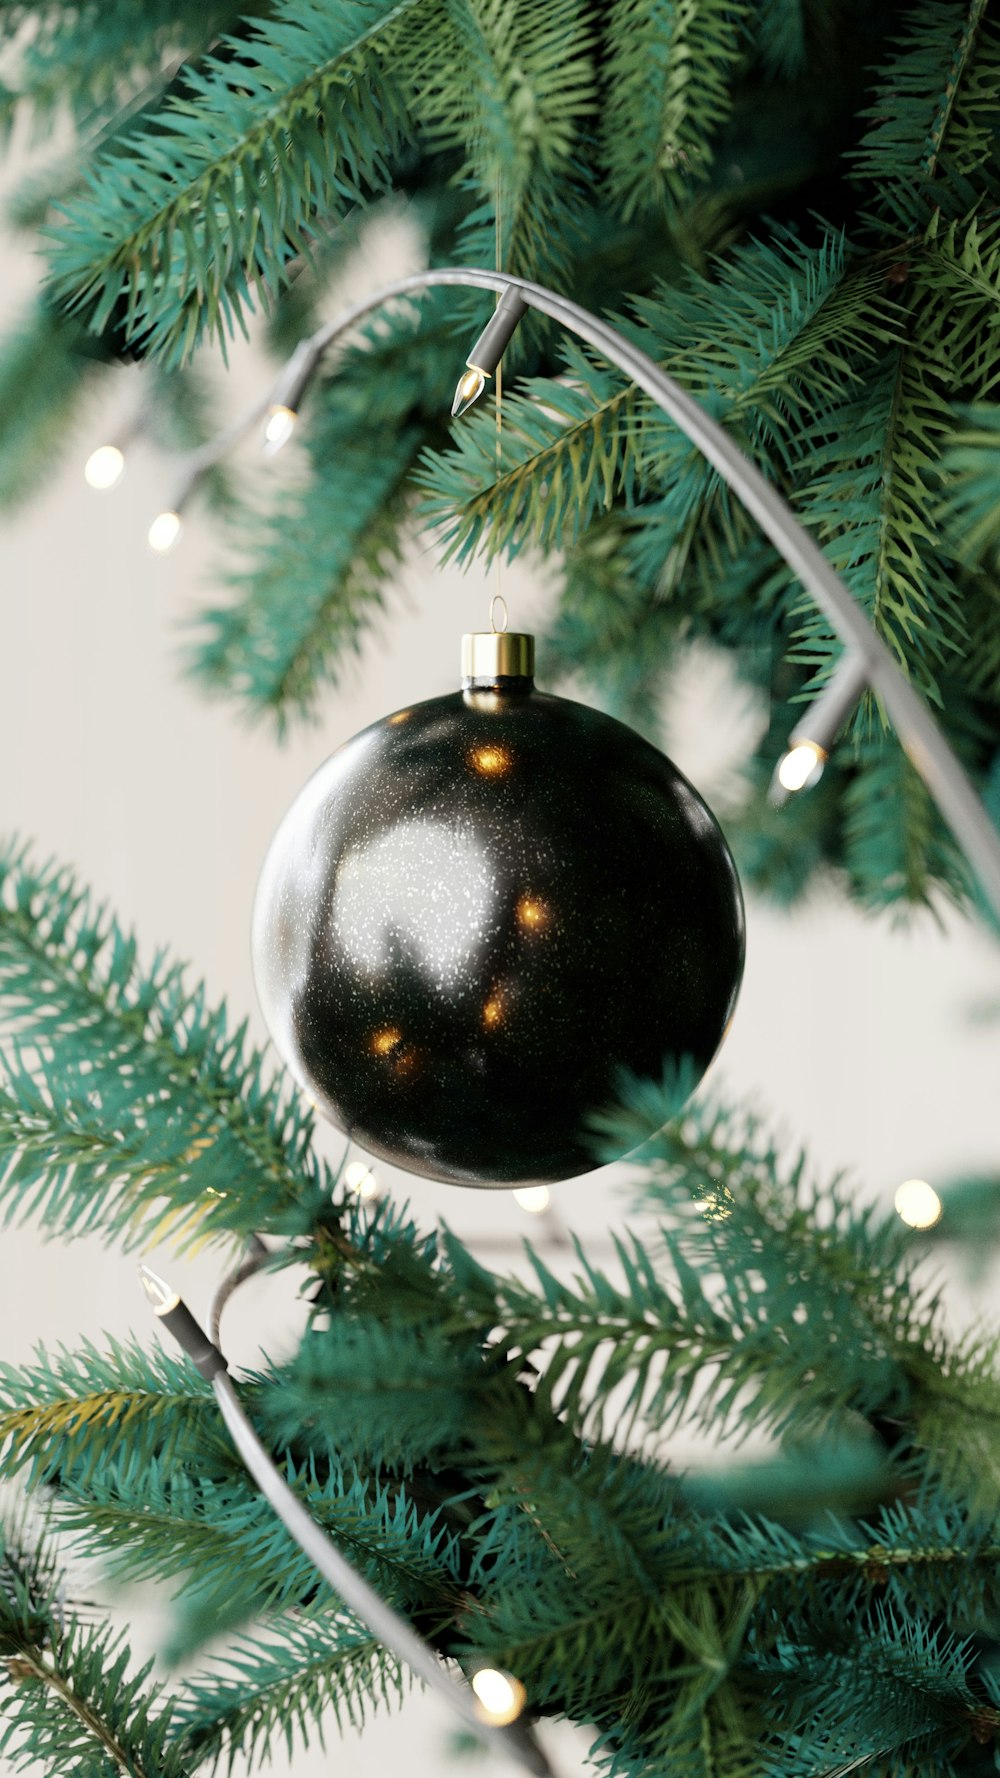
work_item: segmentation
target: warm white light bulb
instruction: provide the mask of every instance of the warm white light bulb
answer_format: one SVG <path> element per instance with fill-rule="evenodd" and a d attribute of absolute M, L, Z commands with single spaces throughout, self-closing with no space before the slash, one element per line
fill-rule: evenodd
<path fill-rule="evenodd" d="M 486 1721 L 496 1726 L 503 1726 L 516 1720 L 522 1713 L 526 1700 L 525 1688 L 516 1678 L 499 1670 L 483 1667 L 471 1675 L 471 1684 L 481 1707 L 480 1713 Z"/>
<path fill-rule="evenodd" d="M 778 766 L 777 774 L 779 783 L 786 791 L 796 791 L 802 789 L 813 776 L 817 769 L 822 767 L 824 755 L 821 749 L 811 742 L 804 741 L 797 744 L 784 755 Z"/>
<path fill-rule="evenodd" d="M 457 417 L 466 412 L 478 399 L 485 387 L 486 379 L 484 372 L 474 366 L 470 366 L 460 379 L 455 392 L 452 409 L 452 417 Z"/>
<path fill-rule="evenodd" d="M 115 486 L 124 472 L 125 460 L 122 451 L 114 444 L 106 444 L 95 449 L 88 458 L 84 467 L 84 476 L 88 485 L 95 490 L 109 490 Z"/>
<path fill-rule="evenodd" d="M 344 1180 L 347 1187 L 363 1201 L 371 1200 L 378 1195 L 379 1187 L 376 1177 L 367 1164 L 361 1161 L 356 1161 L 349 1164 L 344 1170 Z"/>
<path fill-rule="evenodd" d="M 895 1192 L 894 1207 L 901 1219 L 909 1226 L 916 1229 L 928 1229 L 939 1221 L 943 1212 L 942 1202 L 934 1188 L 925 1180 L 915 1178 L 904 1181 Z"/>
<path fill-rule="evenodd" d="M 182 526 L 180 515 L 174 510 L 165 510 L 157 515 L 150 526 L 147 539 L 149 546 L 155 553 L 164 554 L 170 550 L 179 536 Z"/>
<path fill-rule="evenodd" d="M 298 421 L 298 414 L 291 408 L 282 404 L 270 408 L 265 426 L 265 451 L 270 455 L 276 454 L 290 439 Z"/>
<path fill-rule="evenodd" d="M 176 1291 L 154 1271 L 143 1263 L 138 1268 L 140 1279 L 147 1298 L 155 1314 L 162 1316 L 179 1306 L 180 1298 Z"/>
<path fill-rule="evenodd" d="M 515 1202 L 524 1210 L 533 1214 L 542 1214 L 549 1208 L 551 1197 L 548 1187 L 541 1185 L 515 1189 L 513 1195 Z"/>

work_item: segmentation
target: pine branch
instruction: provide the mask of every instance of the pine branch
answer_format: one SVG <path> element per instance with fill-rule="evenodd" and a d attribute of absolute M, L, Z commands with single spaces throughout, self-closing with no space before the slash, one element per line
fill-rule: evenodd
<path fill-rule="evenodd" d="M 115 1778 L 122 1772 L 133 1778 L 182 1778 L 192 1768 L 171 1740 L 172 1706 L 160 1689 L 146 1686 L 153 1662 L 132 1674 L 129 1647 L 104 1628 L 90 1628 L 63 1602 L 61 1583 L 44 1554 L 23 1552 L 7 1532 L 0 1561 L 0 1660 L 9 1683 L 0 1691 L 0 1709 L 7 1720 L 0 1738 L 0 1754 L 10 1761 L 12 1770 L 42 1765 L 48 1773 L 75 1778 Z"/>
<path fill-rule="evenodd" d="M 307 1748 L 314 1737 L 325 1750 L 323 1714 L 330 1711 L 339 1729 L 363 1730 L 371 1708 L 386 1708 L 403 1698 L 407 1679 L 396 1661 L 372 1637 L 329 1611 L 321 1614 L 287 1614 L 270 1620 L 266 1634 L 242 1638 L 231 1652 L 188 1683 L 179 1700 L 175 1720 L 179 1746 L 199 1763 L 231 1762 L 238 1753 L 253 1767 L 269 1758 L 283 1744 L 291 1760 L 298 1747 Z"/>
<path fill-rule="evenodd" d="M 497 477 L 495 427 L 488 413 L 469 416 L 448 456 L 429 458 L 423 480 L 431 495 L 424 511 L 443 526 L 449 551 L 463 558 L 482 545 L 488 553 L 571 541 L 617 498 L 627 507 L 670 490 L 670 506 L 654 507 L 650 516 L 659 528 L 661 555 L 685 527 L 705 528 L 707 515 L 730 527 L 729 502 L 720 500 L 718 479 L 659 410 L 616 372 L 602 369 L 583 351 L 571 346 L 563 352 L 570 381 L 537 380 L 505 401 L 501 470 Z M 829 238 L 818 258 L 787 238 L 774 245 L 755 243 L 719 272 L 718 286 L 693 276 L 636 305 L 640 325 L 624 322 L 625 330 L 739 437 L 750 436 L 757 458 L 787 464 L 806 421 L 831 411 L 858 382 L 879 343 L 895 336 L 897 325 L 882 299 L 881 276 L 873 266 L 848 271 L 844 244 Z"/>
<path fill-rule="evenodd" d="M 97 167 L 87 196 L 70 203 L 58 232 L 52 285 L 60 299 L 99 333 L 120 301 L 126 302 L 125 337 L 176 364 L 208 333 L 224 345 L 257 291 L 265 301 L 280 288 L 288 262 L 307 250 L 313 229 L 390 183 L 393 160 L 409 129 L 405 100 L 392 70 L 395 57 L 428 0 L 286 0 L 249 48 L 234 40 L 231 59 L 211 58 L 187 73 L 188 96 L 168 102 L 157 123 L 130 139 L 128 159 L 120 152 Z"/>
<path fill-rule="evenodd" d="M 947 541 L 954 554 L 974 563 L 984 560 L 992 567 L 1000 555 L 1000 505 L 996 498 L 997 481 L 1000 474 L 1000 405 L 983 403 L 961 409 L 958 416 L 962 424 L 954 431 L 943 461 L 947 489 L 945 515 Z"/>
<path fill-rule="evenodd" d="M 101 345 L 88 337 L 82 325 L 40 305 L 24 317 L 14 332 L 4 341 L 0 367 L 0 507 L 11 507 L 39 492 L 51 467 L 66 449 L 85 396 L 109 360 Z"/>
<path fill-rule="evenodd" d="M 748 20 L 747 28 L 753 35 L 757 52 L 760 56 L 766 73 L 773 79 L 790 80 L 806 72 L 809 58 L 809 0 L 763 0 L 754 10 L 756 15 Z"/>
<path fill-rule="evenodd" d="M 586 23 L 588 8 L 578 0 L 451 0 L 442 10 L 451 28 L 434 63 L 410 57 L 408 81 L 418 101 L 427 142 L 435 149 L 462 155 L 461 179 L 478 202 L 462 228 L 462 258 L 470 263 L 496 263 L 519 275 L 558 282 L 569 274 L 569 247 L 584 186 L 580 174 L 580 139 L 596 109 L 592 30 Z"/>
<path fill-rule="evenodd" d="M 974 190 L 999 195 L 995 126 L 995 91 L 1000 62 L 1000 32 L 987 15 L 987 0 L 970 0 L 964 6 L 943 6 L 936 0 L 923 0 L 909 15 L 905 36 L 898 40 L 898 52 L 885 68 L 872 107 L 865 114 L 873 123 L 855 156 L 856 174 L 876 187 L 876 219 L 905 231 L 923 228 L 936 208 L 951 216 L 968 209 Z"/>
<path fill-rule="evenodd" d="M 36 122 L 43 123 L 68 105 L 78 124 L 91 125 L 97 113 L 120 110 L 130 88 L 147 81 L 150 71 L 177 59 L 181 43 L 189 54 L 208 47 L 224 26 L 246 15 L 247 8 L 230 0 L 216 0 L 209 8 L 195 0 L 152 0 L 152 4 L 138 4 L 136 0 L 85 0 L 81 6 L 24 7 L 36 28 L 21 44 L 16 74 L 16 104 L 30 110 Z"/>
<path fill-rule="evenodd" d="M 948 832 L 924 783 L 893 736 L 886 736 L 880 743 L 865 743 L 859 751 L 859 768 L 845 791 L 843 832 L 844 858 L 857 899 L 873 907 L 934 907 L 941 891 L 960 906 L 967 898 L 971 886 L 967 866 Z"/>
<path fill-rule="evenodd" d="M 231 604 L 201 614 L 199 634 L 188 650 L 189 668 L 209 688 L 239 698 L 249 715 L 273 718 L 280 734 L 292 719 L 313 716 L 326 686 L 338 683 L 348 657 L 357 653 L 374 613 L 384 607 L 386 579 L 399 562 L 402 548 L 401 527 L 410 506 L 409 477 L 425 440 L 439 436 L 454 376 L 456 349 L 447 304 L 433 301 L 416 313 L 404 309 L 345 356 L 334 375 L 310 399 L 308 475 L 264 518 L 237 513 L 241 553 L 251 552 L 252 566 L 230 579 L 238 595 Z"/>
<path fill-rule="evenodd" d="M 0 1102 L 0 1195 L 7 1200 L 7 1215 L 38 1214 L 47 1228 L 68 1233 L 98 1228 L 136 1243 L 179 1221 L 178 1239 L 248 1233 L 262 1227 L 302 1228 L 324 1213 L 331 1182 L 311 1154 L 311 1120 L 279 1084 L 266 1081 L 261 1054 L 246 1051 L 244 1028 L 229 1032 L 224 1008 L 208 1009 L 202 988 L 188 988 L 181 970 L 159 954 L 147 970 L 139 965 L 136 941 L 82 891 L 65 868 L 33 865 L 24 849 L 9 846 L 0 859 L 0 1014 L 14 1038 Z"/>
<path fill-rule="evenodd" d="M 347 657 L 358 654 L 374 614 L 385 605 L 385 579 L 401 556 L 400 526 L 407 508 L 406 480 L 423 442 L 423 433 L 411 428 L 368 448 L 354 440 L 349 454 L 314 468 L 312 476 L 261 525 L 250 512 L 240 512 L 242 549 L 252 556 L 251 565 L 230 580 L 238 595 L 234 603 L 202 613 L 198 640 L 188 650 L 189 670 L 214 692 L 237 697 L 249 716 L 271 718 L 282 735 L 291 719 L 314 718 L 327 685 L 339 683 Z"/>
<path fill-rule="evenodd" d="M 610 0 L 608 26 L 607 96 L 604 107 L 603 149 L 611 199 L 626 218 L 681 200 L 694 182 L 706 179 L 711 167 L 715 136 L 730 111 L 732 78 L 743 48 L 741 29 L 748 9 L 729 0 Z"/>
<path fill-rule="evenodd" d="M 716 1366 L 692 1404 L 695 1418 L 719 1435 L 759 1424 L 782 1430 L 813 1431 L 845 1409 L 897 1425 L 901 1450 L 919 1450 L 923 1471 L 975 1501 L 985 1498 L 1000 1472 L 1000 1380 L 997 1338 L 949 1342 L 942 1328 L 938 1297 L 920 1285 L 902 1226 L 857 1203 L 840 1178 L 824 1188 L 809 1179 L 803 1155 L 786 1165 L 752 1116 L 696 1104 L 643 1147 L 649 1171 L 640 1199 L 666 1216 L 663 1244 L 678 1274 L 679 1299 L 691 1327 L 688 1352 L 678 1363 L 673 1397 L 686 1405 L 686 1361 L 699 1348 Z M 608 1116 L 620 1153 L 631 1131 L 648 1130 L 674 1115 L 679 1087 L 674 1079 L 661 1092 L 646 1082 L 628 1089 L 624 1113 Z M 706 1281 L 718 1275 L 722 1286 L 709 1290 Z M 728 1325 L 734 1342 L 724 1350 Z"/>
<path fill-rule="evenodd" d="M 185 1360 L 158 1353 L 153 1357 L 134 1344 L 124 1345 L 109 1339 L 103 1352 L 85 1340 L 77 1353 L 38 1351 L 35 1364 L 17 1367 L 0 1364 L 0 1473 L 6 1478 L 24 1474 L 29 1488 L 42 1483 L 89 1483 L 121 1448 L 123 1427 L 127 1426 L 129 1459 L 137 1468 L 158 1455 L 183 1466 L 188 1457 L 196 1458 L 212 1474 L 222 1458 L 224 1474 L 236 1467 L 228 1442 L 220 1428 L 212 1391 Z"/>

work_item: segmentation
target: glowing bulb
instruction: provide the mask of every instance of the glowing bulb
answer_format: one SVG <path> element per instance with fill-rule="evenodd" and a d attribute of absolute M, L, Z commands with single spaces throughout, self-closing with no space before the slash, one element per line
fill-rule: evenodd
<path fill-rule="evenodd" d="M 458 417 L 466 412 L 476 401 L 482 393 L 486 382 L 485 374 L 475 366 L 470 366 L 459 380 L 454 397 L 452 409 L 452 417 Z"/>
<path fill-rule="evenodd" d="M 777 774 L 779 783 L 786 791 L 797 791 L 803 788 L 818 769 L 822 769 L 825 756 L 823 751 L 812 742 L 804 741 L 797 744 L 784 755 L 778 766 Z"/>
<path fill-rule="evenodd" d="M 298 421 L 298 414 L 294 409 L 283 405 L 276 405 L 269 410 L 265 428 L 265 450 L 268 455 L 276 454 L 290 439 Z"/>
<path fill-rule="evenodd" d="M 180 1297 L 169 1284 L 145 1264 L 140 1264 L 138 1270 L 142 1286 L 155 1315 L 161 1316 L 169 1313 L 180 1305 Z"/>
<path fill-rule="evenodd" d="M 928 1229 L 939 1221 L 943 1212 L 943 1205 L 937 1193 L 927 1181 L 917 1178 L 904 1181 L 897 1189 L 894 1200 L 894 1207 L 901 1219 L 909 1226 L 916 1229 Z"/>
<path fill-rule="evenodd" d="M 88 485 L 95 490 L 109 490 L 115 486 L 124 472 L 125 460 L 122 451 L 114 444 L 106 444 L 95 449 L 88 458 L 84 467 L 84 476 Z"/>
<path fill-rule="evenodd" d="M 480 1713 L 487 1722 L 497 1726 L 503 1726 L 516 1720 L 522 1713 L 526 1700 L 526 1691 L 521 1682 L 512 1676 L 499 1670 L 490 1668 L 481 1668 L 471 1676 L 471 1684 L 480 1705 Z"/>
<path fill-rule="evenodd" d="M 376 1197 L 379 1192 L 378 1180 L 367 1164 L 361 1161 L 356 1161 L 349 1164 L 344 1170 L 344 1181 L 349 1190 L 353 1192 L 364 1202 Z"/>
<path fill-rule="evenodd" d="M 545 1185 L 517 1188 L 513 1193 L 514 1200 L 522 1209 L 532 1214 L 542 1214 L 549 1208 L 551 1197 L 549 1190 Z"/>
<path fill-rule="evenodd" d="M 174 510 L 165 510 L 157 515 L 150 526 L 147 539 L 149 546 L 155 553 L 164 554 L 170 550 L 179 536 L 182 526 L 180 515 Z"/>

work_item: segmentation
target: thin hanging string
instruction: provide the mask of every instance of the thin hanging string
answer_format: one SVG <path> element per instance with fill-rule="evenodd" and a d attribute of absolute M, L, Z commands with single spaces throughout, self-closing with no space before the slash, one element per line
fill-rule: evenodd
<path fill-rule="evenodd" d="M 495 405 L 496 421 L 496 480 L 499 487 L 502 465 L 502 413 L 503 379 L 502 356 L 496 367 Z M 502 172 L 498 170 L 496 192 L 495 219 L 495 269 L 499 274 L 502 268 L 502 226 L 501 213 L 502 191 Z M 496 588 L 490 609 L 490 626 L 492 631 L 497 630 L 494 615 L 498 601 L 503 608 L 504 619 L 502 629 L 507 629 L 507 609 L 502 590 L 502 555 L 498 552 L 495 559 L 495 576 Z M 498 305 L 502 294 L 498 292 L 496 298 Z"/>

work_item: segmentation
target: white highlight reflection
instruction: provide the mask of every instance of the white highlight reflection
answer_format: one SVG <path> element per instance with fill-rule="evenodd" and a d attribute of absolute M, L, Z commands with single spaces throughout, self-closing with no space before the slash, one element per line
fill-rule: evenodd
<path fill-rule="evenodd" d="M 473 837 L 449 825 L 415 818 L 402 823 L 374 841 L 349 853 L 339 868 L 333 908 L 333 923 L 342 943 L 354 962 L 379 974 L 402 956 L 411 958 L 438 987 L 451 984 L 479 947 L 497 895 L 485 853 Z"/>

